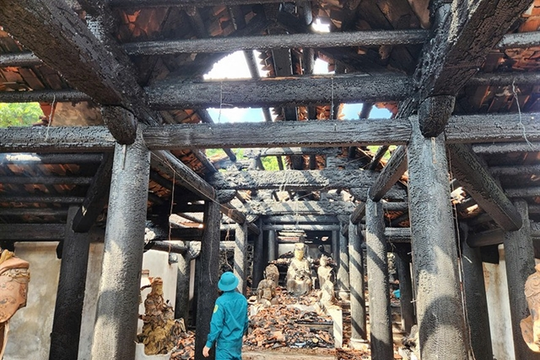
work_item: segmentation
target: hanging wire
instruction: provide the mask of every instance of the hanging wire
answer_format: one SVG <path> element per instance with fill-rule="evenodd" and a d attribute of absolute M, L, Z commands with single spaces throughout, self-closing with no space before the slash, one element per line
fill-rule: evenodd
<path fill-rule="evenodd" d="M 461 249 L 461 237 L 460 233 L 457 206 L 453 202 L 452 209 L 454 225 L 456 231 L 457 241 L 457 249 L 458 257 L 456 262 L 457 264 L 459 279 L 461 298 L 462 306 L 463 310 L 463 314 L 465 318 L 465 324 L 467 328 L 469 346 L 468 347 L 469 356 L 474 360 L 476 360 L 472 345 L 472 337 L 471 328 L 469 324 L 468 316 L 467 301 L 464 286 L 465 279 L 463 266 L 460 260 L 464 256 Z M 448 155 L 449 168 L 452 169 L 452 157 Z M 456 190 L 454 187 L 455 184 L 451 184 L 451 191 Z M 452 171 L 450 171 L 451 178 L 454 178 Z M 466 261 L 470 261 L 468 257 Z"/>
<path fill-rule="evenodd" d="M 533 149 L 533 144 L 528 140 L 525 127 L 522 121 L 522 115 L 521 111 L 518 97 L 515 84 L 515 78 L 512 84 L 512 91 L 514 99 L 515 99 L 518 111 L 519 119 L 519 123 L 522 129 L 522 131 L 523 137 L 530 149 Z"/>

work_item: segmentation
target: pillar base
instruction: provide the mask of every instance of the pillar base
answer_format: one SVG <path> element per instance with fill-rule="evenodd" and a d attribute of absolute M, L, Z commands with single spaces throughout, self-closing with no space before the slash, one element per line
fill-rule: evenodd
<path fill-rule="evenodd" d="M 349 342 L 349 346 L 353 349 L 357 350 L 368 351 L 370 347 L 369 342 L 368 340 L 362 339 L 357 339 L 351 338 Z"/>

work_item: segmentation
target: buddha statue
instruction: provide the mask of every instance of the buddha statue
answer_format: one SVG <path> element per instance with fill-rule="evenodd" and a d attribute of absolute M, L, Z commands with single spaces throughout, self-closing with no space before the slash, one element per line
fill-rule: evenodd
<path fill-rule="evenodd" d="M 304 258 L 306 247 L 305 243 L 295 243 L 294 258 L 292 259 L 287 271 L 286 284 L 288 292 L 296 296 L 307 294 L 312 289 L 311 269 L 310 262 Z"/>
<path fill-rule="evenodd" d="M 276 292 L 276 283 L 273 279 L 274 275 L 271 271 L 269 275 L 269 273 L 265 272 L 265 279 L 261 280 L 258 285 L 257 290 L 257 302 L 265 307 L 270 306 L 273 302 L 275 298 Z"/>

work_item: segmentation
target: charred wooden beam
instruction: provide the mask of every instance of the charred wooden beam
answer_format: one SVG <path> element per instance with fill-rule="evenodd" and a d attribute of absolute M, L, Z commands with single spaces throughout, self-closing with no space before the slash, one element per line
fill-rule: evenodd
<path fill-rule="evenodd" d="M 41 60 L 31 52 L 27 51 L 16 53 L 5 53 L 0 56 L 0 67 L 11 67 L 9 66 L 24 67 L 33 66 L 42 64 Z"/>
<path fill-rule="evenodd" d="M 519 188 L 506 188 L 505 191 L 506 195 L 511 198 L 532 197 L 536 197 L 540 196 L 540 187 L 536 186 L 537 187 Z"/>
<path fill-rule="evenodd" d="M 514 231 L 518 229 L 522 226 L 522 219 L 514 205 L 510 201 L 482 163 L 478 157 L 470 148 L 465 145 L 459 144 L 449 144 L 447 147 L 451 157 L 450 165 L 454 176 L 471 196 L 485 212 L 489 214 L 500 227 L 507 231 Z"/>
<path fill-rule="evenodd" d="M 411 94 L 412 82 L 409 77 L 395 74 L 356 76 L 316 76 L 293 78 L 268 78 L 255 81 L 247 81 L 233 80 L 216 82 L 212 81 L 181 83 L 177 81 L 164 81 L 146 88 L 151 105 L 155 109 L 163 110 L 190 107 L 204 107 L 219 106 L 224 103 L 239 107 L 253 107 L 286 106 L 328 104 L 334 102 L 350 102 L 400 100 Z M 307 87 L 311 91 L 304 91 Z M 333 91 L 329 92 L 330 87 Z"/>
<path fill-rule="evenodd" d="M 318 224 L 274 224 L 276 225 L 270 224 L 263 224 L 263 231 L 272 230 L 276 231 L 283 230 L 293 230 L 316 231 L 340 231 L 340 224 L 326 224 L 322 225 Z"/>
<path fill-rule="evenodd" d="M 531 31 L 533 32 L 528 32 L 507 34 L 503 36 L 502 40 L 495 46 L 499 49 L 514 48 L 527 48 L 533 46 L 537 46 L 540 42 L 540 31 Z"/>
<path fill-rule="evenodd" d="M 324 223 L 337 223 L 338 221 L 337 216 L 325 215 L 312 215 L 308 214 L 306 215 L 284 215 L 268 216 L 263 219 L 265 224 L 272 224 L 309 223 L 315 223 L 319 224 Z"/>
<path fill-rule="evenodd" d="M 259 236 L 261 230 L 253 223 L 248 221 L 243 213 L 230 204 L 220 204 L 220 211 L 225 215 L 237 223 L 242 224 L 247 223 L 247 227 L 249 232 Z"/>
<path fill-rule="evenodd" d="M 67 217 L 67 208 L 0 208 L 0 216 L 22 216 L 43 217 L 47 216 L 58 217 L 64 218 Z"/>
<path fill-rule="evenodd" d="M 420 128 L 424 137 L 434 137 L 442 132 L 453 109 L 456 94 L 478 70 L 483 63 L 487 54 L 502 38 L 520 15 L 525 11 L 530 4 L 530 0 L 513 0 L 502 3 L 484 0 L 473 3 L 461 2 L 456 5 L 448 3 L 439 3 L 434 6 L 436 32 L 431 40 L 424 45 L 423 56 L 416 69 L 416 86 L 419 90 L 420 106 Z"/>
<path fill-rule="evenodd" d="M 157 150 L 153 152 L 153 157 L 157 160 L 165 164 L 165 167 L 169 167 L 173 170 L 176 177 L 180 182 L 181 185 L 196 194 L 200 196 L 205 200 L 215 200 L 216 196 L 214 188 L 198 175 L 190 168 L 169 152 Z"/>
<path fill-rule="evenodd" d="M 206 109 L 199 109 L 197 112 L 199 115 L 203 123 L 211 124 L 215 123 Z M 223 150 L 227 155 L 232 162 L 236 162 L 237 159 L 235 154 L 234 153 L 230 148 L 223 148 Z"/>
<path fill-rule="evenodd" d="M 0 224 L 0 240 L 13 241 L 28 241 L 32 242 L 37 241 L 62 241 L 65 237 L 66 224 L 17 224 Z M 91 242 L 103 242 L 104 236 L 104 230 L 100 228 L 93 228 L 88 234 Z"/>
<path fill-rule="evenodd" d="M 104 46 L 66 2 L 53 3 L 49 1 L 23 1 L 1 0 L 0 5 L 3 10 L 0 14 L 0 23 L 26 47 L 30 49 L 45 63 L 61 73 L 71 85 L 87 94 L 96 101 L 104 105 L 121 106 L 135 113 L 137 118 L 150 124 L 159 123 L 158 118 L 146 109 L 146 94 L 138 84 L 134 72 L 129 69 L 130 62 L 121 63 L 117 60 L 122 57 L 121 52 Z M 134 142 L 136 122 L 126 121 L 124 117 L 111 117 L 108 123 L 109 128 L 119 142 L 127 144 Z"/>
<path fill-rule="evenodd" d="M 540 151 L 540 143 L 522 142 L 517 143 L 515 142 L 510 142 L 508 143 L 499 143 L 477 144 L 473 144 L 472 147 L 474 152 L 478 154 L 502 154 L 510 152 L 536 152 Z"/>
<path fill-rule="evenodd" d="M 148 127 L 144 130 L 145 143 L 152 150 L 162 149 L 167 150 L 188 148 L 253 147 L 294 147 L 299 145 L 307 147 L 350 146 L 392 144 L 404 144 L 409 140 L 411 132 L 410 122 L 405 119 L 370 119 L 359 121 L 318 121 L 266 123 L 202 124 L 185 124 Z M 89 127 L 33 127 L 0 129 L 0 152 L 73 152 L 73 148 L 83 152 L 111 151 L 116 142 L 106 127 L 99 126 Z M 527 113 L 520 118 L 517 114 L 493 114 L 452 116 L 445 130 L 447 143 L 515 142 L 523 140 L 523 128 L 530 142 L 540 141 L 540 113 Z M 266 135 L 270 133 L 276 134 L 270 138 Z M 309 136 L 299 136 L 299 134 L 309 134 Z"/>
<path fill-rule="evenodd" d="M 232 52 L 240 50 L 287 49 L 303 47 L 324 48 L 354 46 L 401 45 L 417 44 L 425 42 L 429 34 L 427 30 L 415 29 L 411 30 L 363 31 L 319 34 L 301 34 L 254 36 L 247 36 L 239 38 L 226 37 L 202 39 L 167 41 L 153 41 L 128 43 L 123 46 L 129 55 L 159 56 L 183 53 L 201 53 Z"/>
<path fill-rule="evenodd" d="M 400 146 L 394 152 L 392 156 L 375 181 L 369 189 L 369 197 L 374 201 L 378 201 L 383 198 L 386 193 L 398 182 L 407 169 L 406 152 L 406 146 Z"/>
<path fill-rule="evenodd" d="M 145 140 L 150 149 L 169 149 L 174 147 L 201 148 L 217 148 L 225 146 L 234 148 L 241 147 L 285 147 L 304 146 L 315 147 L 344 146 L 366 144 L 404 144 L 410 136 L 410 123 L 406 120 L 380 120 L 371 119 L 360 121 L 318 121 L 258 123 L 246 123 L 216 124 L 212 125 L 200 124 L 171 125 L 159 127 L 148 127 L 145 132 Z M 297 134 L 309 134 L 309 136 L 301 136 Z M 274 134 L 270 138 L 268 134 Z M 4 144 L 0 144 L 1 149 Z"/>
<path fill-rule="evenodd" d="M 368 188 L 375 179 L 378 173 L 367 170 L 286 170 L 278 172 L 270 171 L 254 171 L 231 171 L 215 173 L 208 177 L 208 182 L 217 189 L 223 190 L 228 189 L 240 190 L 257 189 L 307 190 L 330 189 L 357 188 Z"/>
<path fill-rule="evenodd" d="M 247 5 L 254 4 L 277 3 L 283 2 L 280 0 L 156 0 L 112 0 L 109 2 L 111 7 L 145 8 L 148 7 L 167 7 L 176 6 L 181 7 L 192 6 L 199 7 L 220 6 Z"/>
<path fill-rule="evenodd" d="M 489 172 L 494 176 L 506 176 L 527 175 L 535 175 L 540 173 L 540 165 L 517 165 L 515 166 L 489 166 Z"/>
<path fill-rule="evenodd" d="M 82 205 L 74 216 L 72 224 L 72 230 L 76 232 L 87 232 L 93 225 L 107 203 L 109 198 L 109 193 L 112 175 L 113 153 L 106 153 L 104 159 L 94 177 L 93 181 L 88 190 L 84 201 Z"/>
<path fill-rule="evenodd" d="M 350 214 L 354 209 L 354 204 L 350 202 L 338 201 L 294 201 L 274 202 L 248 201 L 244 206 L 246 215 L 266 215 L 270 216 L 275 215 L 329 215 Z"/>
<path fill-rule="evenodd" d="M 89 185 L 92 181 L 92 177 L 85 177 L 63 176 L 41 176 L 37 177 L 15 176 L 0 176 L 0 183 L 9 184 L 33 184 L 56 185 L 60 184 L 79 185 Z"/>
<path fill-rule="evenodd" d="M 487 0 L 472 2 L 460 2 L 456 5 L 447 3 L 439 4 L 440 8 L 436 10 L 436 26 L 437 30 L 432 40 L 426 43 L 423 50 L 424 57 L 420 62 L 417 69 L 418 84 L 422 99 L 432 96 L 443 95 L 455 95 L 478 70 L 481 66 L 487 54 L 502 38 L 515 21 L 527 8 L 530 4 L 531 0 L 514 0 L 502 2 L 495 2 Z"/>
<path fill-rule="evenodd" d="M 4 91 L 0 92 L 0 102 L 7 103 L 41 102 L 47 102 L 51 103 L 56 102 L 70 102 L 93 101 L 90 96 L 82 92 L 74 90 L 35 90 L 31 91 Z"/>
<path fill-rule="evenodd" d="M 350 222 L 355 225 L 359 223 L 364 216 L 365 216 L 366 206 L 364 202 L 363 202 L 359 204 L 358 204 L 350 216 Z"/>
<path fill-rule="evenodd" d="M 260 154 L 261 157 L 272 156 L 299 155 L 336 155 L 338 151 L 334 148 L 304 148 L 292 147 L 290 148 L 271 148 L 262 150 Z"/>
<path fill-rule="evenodd" d="M 145 244 L 144 249 L 147 250 L 152 250 L 163 251 L 171 253 L 182 254 L 182 255 L 187 253 L 188 249 L 188 247 L 186 246 L 173 243 L 164 241 L 149 241 L 149 242 Z"/>
<path fill-rule="evenodd" d="M 82 204 L 84 200 L 84 197 L 72 196 L 53 196 L 49 195 L 43 196 L 34 195 L 26 196 L 14 196 L 0 195 L 0 202 L 5 202 L 28 203 L 48 203 L 71 204 Z"/>
<path fill-rule="evenodd" d="M 16 164 L 77 164 L 100 163 L 102 162 L 104 155 L 99 153 L 95 154 L 76 153 L 70 154 L 19 154 L 15 153 L 13 154 L 0 154 L 0 164 L 5 164 L 9 163 Z"/>

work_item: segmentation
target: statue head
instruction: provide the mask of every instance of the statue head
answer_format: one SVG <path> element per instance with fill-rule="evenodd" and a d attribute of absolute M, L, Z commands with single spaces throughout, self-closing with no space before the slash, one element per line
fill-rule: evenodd
<path fill-rule="evenodd" d="M 303 243 L 297 243 L 295 244 L 294 255 L 297 260 L 301 260 L 304 258 L 305 248 L 305 244 Z"/>
<path fill-rule="evenodd" d="M 327 256 L 323 255 L 320 258 L 320 266 L 324 266 L 323 267 L 327 266 L 329 262 L 329 258 Z"/>

